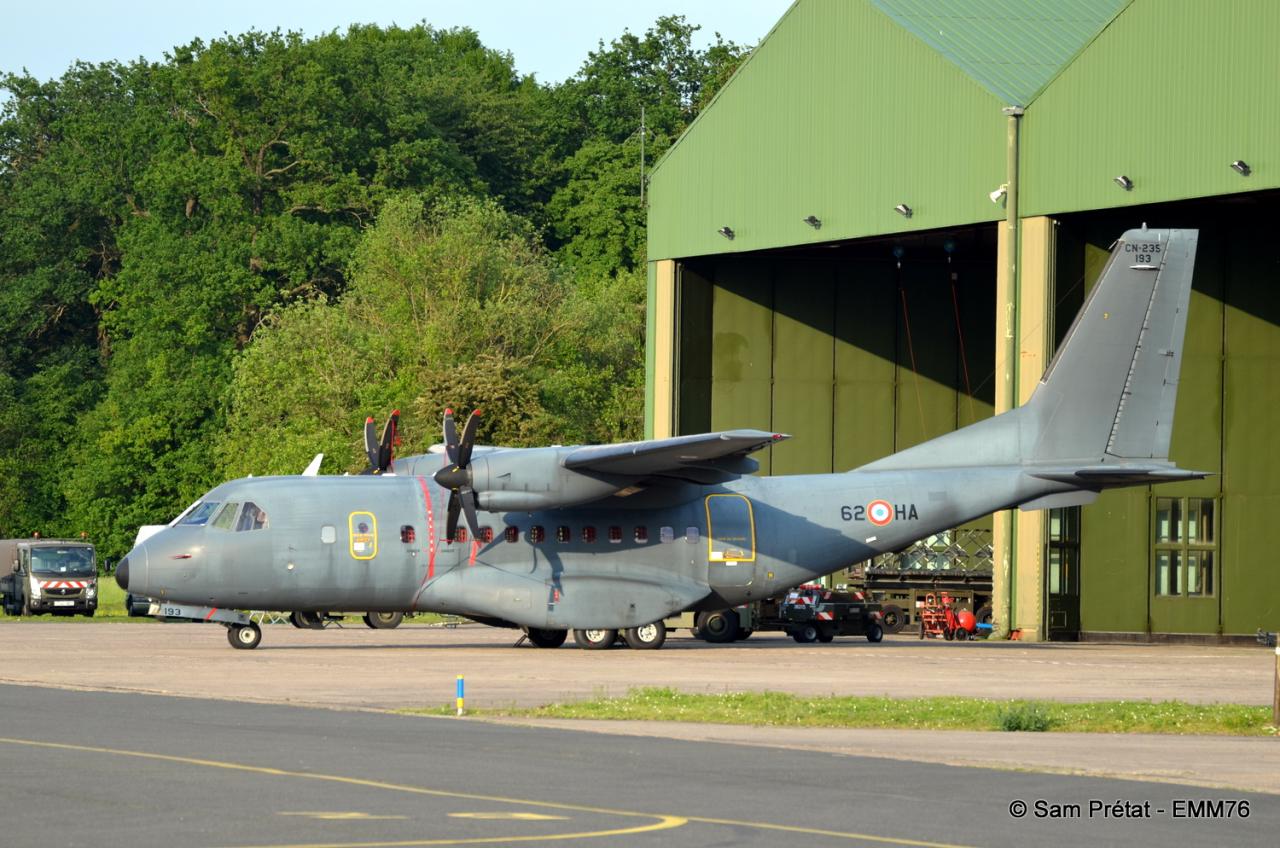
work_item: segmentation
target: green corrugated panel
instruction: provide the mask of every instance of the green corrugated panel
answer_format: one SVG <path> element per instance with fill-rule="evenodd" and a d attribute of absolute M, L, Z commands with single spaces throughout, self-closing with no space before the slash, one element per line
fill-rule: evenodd
<path fill-rule="evenodd" d="M 1022 209 L 1025 215 L 1041 215 L 1280 188 L 1280 159 L 1276 154 L 1276 139 L 1280 137 L 1280 109 L 1274 108 L 1280 61 L 1275 39 L 1280 30 L 1280 4 L 1271 0 L 1238 0 L 1214 5 L 1199 0 L 1135 0 L 1039 96 L 1023 120 Z M 1253 167 L 1251 176 L 1241 176 L 1228 166 L 1238 158 Z M 1132 178 L 1134 189 L 1126 192 L 1112 181 L 1119 174 Z M 1178 225 L 1178 221 L 1151 221 L 1152 226 Z"/>
<path fill-rule="evenodd" d="M 832 473 L 832 424 L 834 339 L 833 335 L 834 271 L 827 263 L 795 263 L 777 268 L 774 278 L 775 335 L 774 340 L 772 430 L 791 434 L 794 438 L 773 447 L 772 474 Z"/>
<path fill-rule="evenodd" d="M 1005 132 L 1004 103 L 927 45 L 864 0 L 800 0 L 652 172 L 648 234 L 650 259 L 709 255 L 995 220 L 1002 214 L 986 195 L 1004 180 Z M 910 220 L 893 211 L 896 204 L 907 204 L 915 211 Z M 823 221 L 818 231 L 803 222 L 811 214 Z M 716 232 L 723 225 L 735 230 L 732 242 Z"/>
<path fill-rule="evenodd" d="M 1007 104 L 1027 106 L 1042 90 L 1131 0 L 869 0 L 872 4 L 955 64 Z"/>
<path fill-rule="evenodd" d="M 1145 487 L 1104 491 L 1094 504 L 1083 507 L 1081 516 L 1080 591 L 1081 630 L 1091 632 L 1114 632 L 1143 633 L 1149 631 L 1148 605 L 1151 592 L 1149 567 L 1150 547 L 1149 512 L 1149 489 Z"/>

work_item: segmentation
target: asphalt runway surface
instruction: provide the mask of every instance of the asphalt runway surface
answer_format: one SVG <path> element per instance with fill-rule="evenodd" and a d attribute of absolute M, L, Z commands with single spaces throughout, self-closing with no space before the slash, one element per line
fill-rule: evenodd
<path fill-rule="evenodd" d="M 550 845 L 652 846 L 1005 845 L 1273 845 L 1280 822 L 1280 796 L 1096 778 L 944 766 L 761 747 L 598 734 L 455 719 L 0 684 L 0 844 L 7 846 L 313 846 L 512 845 L 530 841 Z"/>
<path fill-rule="evenodd" d="M 370 630 L 358 622 L 314 632 L 281 625 L 264 626 L 262 646 L 252 651 L 233 650 L 221 626 L 196 623 L 0 621 L 0 638 L 7 647 L 0 669 L 0 681 L 333 706 L 390 708 L 436 706 L 452 702 L 456 674 L 466 675 L 468 701 L 476 706 L 537 705 L 559 700 L 625 694 L 635 686 L 668 686 L 687 692 L 784 691 L 802 695 L 968 696 L 997 699 L 1042 698 L 1072 701 L 1140 699 L 1270 705 L 1275 655 L 1260 647 L 921 641 L 904 633 L 874 645 L 859 637 L 840 638 L 830 644 L 799 645 L 781 633 L 762 633 L 732 645 L 710 645 L 678 632 L 661 651 L 608 650 L 512 648 L 520 632 L 468 625 L 452 629 L 407 625 L 395 630 Z"/>

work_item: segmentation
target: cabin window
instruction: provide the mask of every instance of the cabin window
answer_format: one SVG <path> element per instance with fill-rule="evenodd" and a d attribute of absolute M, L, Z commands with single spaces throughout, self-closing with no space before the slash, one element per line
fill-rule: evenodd
<path fill-rule="evenodd" d="M 453 541 L 459 543 L 464 543 L 468 541 L 468 530 L 464 527 L 458 527 L 455 531 Z"/>
<path fill-rule="evenodd" d="M 514 543 L 518 541 L 519 531 L 516 526 L 508 526 L 504 532 L 506 542 L 510 543 Z"/>
<path fill-rule="evenodd" d="M 660 528 L 660 541 L 663 543 L 669 543 L 674 541 L 674 529 L 669 526 L 664 526 Z"/>
<path fill-rule="evenodd" d="M 333 544 L 336 540 L 336 528 L 332 525 L 323 525 L 321 529 L 321 541 L 325 544 Z"/>
<path fill-rule="evenodd" d="M 545 542 L 545 529 L 541 526 L 535 525 L 530 528 L 529 535 L 530 540 L 536 544 Z"/>
<path fill-rule="evenodd" d="M 622 540 L 622 528 L 619 526 L 610 526 L 608 529 L 608 541 L 612 544 L 620 544 Z"/>
<path fill-rule="evenodd" d="M 685 538 L 688 543 L 693 544 L 697 543 L 699 539 L 699 528 L 691 526 L 686 528 Z"/>
<path fill-rule="evenodd" d="M 219 529 L 225 530 L 229 530 L 233 527 L 236 512 L 239 506 L 239 502 L 227 502 L 218 512 L 214 517 L 210 525 Z"/>
<path fill-rule="evenodd" d="M 597 532 L 595 527 L 589 525 L 583 527 L 581 536 L 584 543 L 595 543 L 597 539 Z"/>
<path fill-rule="evenodd" d="M 487 544 L 493 541 L 494 535 L 494 531 L 492 527 L 485 526 L 485 527 L 480 528 L 480 541 Z"/>
<path fill-rule="evenodd" d="M 400 529 L 400 538 L 402 543 L 409 544 L 414 544 L 416 537 L 415 528 L 411 525 L 402 525 Z"/>
<path fill-rule="evenodd" d="M 562 525 L 557 527 L 556 532 L 556 538 L 559 543 L 568 543 L 571 538 L 570 528 L 568 526 Z"/>
<path fill-rule="evenodd" d="M 636 526 L 634 529 L 634 539 L 636 543 L 645 544 L 648 540 L 648 531 L 646 526 Z"/>
<path fill-rule="evenodd" d="M 201 502 L 183 519 L 182 524 L 187 525 L 203 526 L 208 522 L 219 505 L 219 502 Z"/>

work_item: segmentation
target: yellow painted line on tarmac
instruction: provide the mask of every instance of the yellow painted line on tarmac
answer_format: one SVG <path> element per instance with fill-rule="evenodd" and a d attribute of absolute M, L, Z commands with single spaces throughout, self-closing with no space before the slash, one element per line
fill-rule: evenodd
<path fill-rule="evenodd" d="M 240 848 L 412 848 L 422 846 L 493 844 L 611 837 L 674 829 L 692 823 L 737 827 L 918 848 L 972 848 L 964 845 L 770 823 L 706 817 L 667 815 L 444 790 L 318 773 L 296 771 L 148 752 L 0 737 L 0 743 L 48 749 L 106 754 L 290 778 L 314 780 L 429 796 L 624 817 L 657 819 L 653 823 L 629 828 L 569 833 L 419 840 L 301 844 L 279 844 L 271 846 L 240 846 Z"/>

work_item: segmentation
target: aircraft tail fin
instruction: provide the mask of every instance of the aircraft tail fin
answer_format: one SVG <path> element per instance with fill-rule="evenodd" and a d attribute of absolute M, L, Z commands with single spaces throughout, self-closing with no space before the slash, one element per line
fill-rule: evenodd
<path fill-rule="evenodd" d="M 1023 461 L 1167 461 L 1198 235 L 1196 230 L 1141 230 L 1129 230 L 1116 242 L 1106 268 L 1024 410 Z"/>
<path fill-rule="evenodd" d="M 866 465 L 861 470 L 880 470 L 1017 464 L 1078 470 L 1113 464 L 1166 468 L 1198 236 L 1198 230 L 1128 230 L 1115 244 L 1107 265 L 1031 398 L 1020 408 L 974 424 Z M 1099 477 L 1091 482 L 1102 488 L 1110 478 Z"/>

